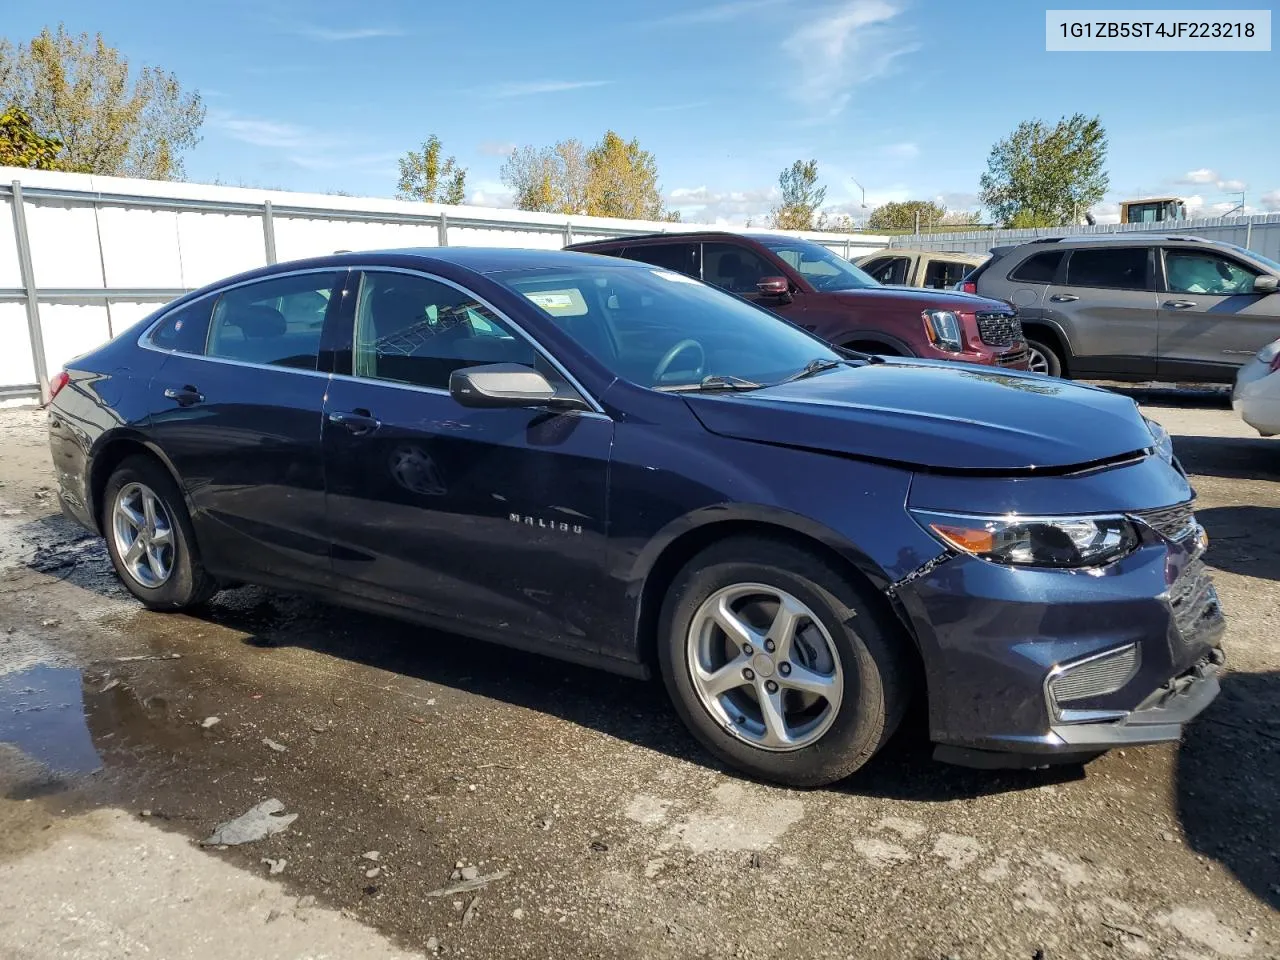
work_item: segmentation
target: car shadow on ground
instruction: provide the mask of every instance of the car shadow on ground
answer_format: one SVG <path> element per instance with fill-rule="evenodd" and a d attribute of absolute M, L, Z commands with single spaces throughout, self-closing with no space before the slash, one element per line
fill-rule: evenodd
<path fill-rule="evenodd" d="M 1275 480 L 1280 474 L 1280 440 L 1273 439 L 1208 436 L 1174 435 L 1173 440 L 1175 454 L 1188 472 L 1193 475 L 1230 478 Z"/>
<path fill-rule="evenodd" d="M 1254 895 L 1275 909 L 1280 909 L 1280 771 L 1280 672 L 1227 673 L 1222 682 L 1222 693 L 1212 706 L 1188 727 L 1177 761 L 1176 800 L 1179 817 L 1190 849 L 1223 865 Z"/>
<path fill-rule="evenodd" d="M 1231 405 L 1231 392 L 1228 387 L 1212 386 L 1195 386 L 1179 387 L 1168 385 L 1136 384 L 1119 384 L 1108 382 L 1099 382 L 1093 384 L 1131 398 L 1139 404 L 1188 408 L 1210 408 L 1229 409 Z"/>
<path fill-rule="evenodd" d="M 1280 555 L 1276 549 L 1275 537 L 1280 528 L 1280 507 L 1251 505 L 1210 507 L 1197 511 L 1197 518 L 1209 535 L 1209 548 L 1205 555 L 1205 562 L 1215 568 L 1245 576 L 1267 580 L 1280 581 Z"/>

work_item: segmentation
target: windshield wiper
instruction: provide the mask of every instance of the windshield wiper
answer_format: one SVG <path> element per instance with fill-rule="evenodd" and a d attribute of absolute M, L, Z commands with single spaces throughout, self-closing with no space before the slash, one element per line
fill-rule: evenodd
<path fill-rule="evenodd" d="M 808 363 L 799 371 L 778 382 L 782 384 L 792 382 L 812 376 L 818 373 L 833 369 L 842 365 L 841 361 L 824 358 L 816 358 Z"/>
<path fill-rule="evenodd" d="M 763 385 L 747 379 L 729 375 L 709 375 L 697 383 L 658 386 L 653 389 L 665 392 L 687 392 L 749 390 L 760 389 Z"/>

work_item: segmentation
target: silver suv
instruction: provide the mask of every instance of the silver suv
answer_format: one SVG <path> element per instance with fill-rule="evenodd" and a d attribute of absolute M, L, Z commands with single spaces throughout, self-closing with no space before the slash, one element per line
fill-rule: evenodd
<path fill-rule="evenodd" d="M 1232 383 L 1237 369 L 1262 346 L 1280 337 L 1279 263 L 1236 245 L 1189 236 L 1128 233 L 1106 236 L 1047 238 L 1016 246 L 993 248 L 991 259 L 967 276 L 959 288 L 1012 303 L 1020 313 L 1031 354 L 1032 370 L 1056 376 L 1140 381 L 1153 380 Z"/>

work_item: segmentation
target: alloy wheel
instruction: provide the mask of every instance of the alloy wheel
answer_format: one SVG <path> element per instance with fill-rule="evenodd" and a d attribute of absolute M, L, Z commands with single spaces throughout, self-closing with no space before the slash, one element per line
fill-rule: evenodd
<path fill-rule="evenodd" d="M 174 563 L 174 534 L 172 521 L 162 500 L 146 484 L 131 482 L 122 487 L 116 497 L 112 515 L 112 526 L 116 549 L 123 568 L 132 579 L 145 588 L 156 589 L 165 584 L 172 574 Z"/>
<path fill-rule="evenodd" d="M 719 589 L 701 605 L 691 620 L 687 641 L 687 660 L 693 687 L 702 704 L 725 729 L 752 746 L 777 752 L 798 750 L 813 744 L 827 732 L 838 713 L 845 684 L 838 651 L 826 628 L 808 606 L 781 588 L 755 583 L 742 583 Z"/>
<path fill-rule="evenodd" d="M 1028 346 L 1028 365 L 1030 371 L 1043 374 L 1048 375 L 1050 371 L 1050 364 L 1046 355 L 1034 346 Z"/>

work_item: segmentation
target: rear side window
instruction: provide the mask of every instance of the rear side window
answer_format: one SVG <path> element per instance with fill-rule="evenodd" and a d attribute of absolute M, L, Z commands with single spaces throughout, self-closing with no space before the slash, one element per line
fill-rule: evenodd
<path fill-rule="evenodd" d="M 1096 249 L 1077 249 L 1071 252 L 1067 270 L 1067 285 L 1100 288 L 1143 290 L 1148 289 L 1148 252 L 1146 248 L 1115 248 L 1101 247 Z"/>
<path fill-rule="evenodd" d="M 625 258 L 678 272 L 695 277 L 700 277 L 698 258 L 698 245 L 693 243 L 676 243 L 674 244 L 654 244 L 627 248 L 624 254 Z"/>
<path fill-rule="evenodd" d="M 214 311 L 205 352 L 207 356 L 253 363 L 312 370 L 316 369 L 324 320 L 333 291 L 344 275 L 342 271 L 290 275 L 269 279 L 231 289 L 222 295 Z"/>
<path fill-rule="evenodd" d="M 971 265 L 964 262 L 944 260 L 931 260 L 927 266 L 923 282 L 923 287 L 938 289 L 949 289 L 961 280 L 969 270 Z"/>
<path fill-rule="evenodd" d="M 204 353 L 211 313 L 217 300 L 217 296 L 208 296 L 192 302 L 170 313 L 151 333 L 149 342 L 161 349 L 196 354 Z"/>
<path fill-rule="evenodd" d="M 1032 283 L 1051 283 L 1055 278 L 1065 253 L 1062 249 L 1036 254 L 1025 260 L 1010 273 L 1009 279 L 1017 281 Z"/>
<path fill-rule="evenodd" d="M 905 257 L 884 257 L 871 261 L 861 268 L 881 284 L 906 284 L 910 259 Z"/>

